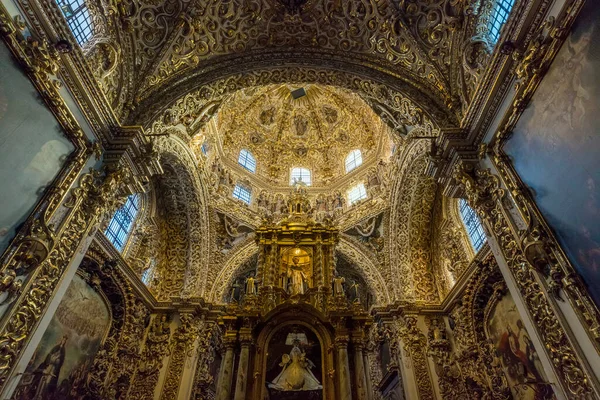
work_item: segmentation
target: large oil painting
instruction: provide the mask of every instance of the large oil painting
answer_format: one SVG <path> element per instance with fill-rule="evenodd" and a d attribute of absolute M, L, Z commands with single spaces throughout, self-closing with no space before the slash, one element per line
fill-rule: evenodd
<path fill-rule="evenodd" d="M 36 90 L 12 58 L 4 43 L 0 41 L 0 68 L 2 79 L 0 83 L 0 180 L 4 185 L 0 193 L 0 253 L 6 248 L 19 226 L 27 217 L 41 196 L 45 187 L 51 183 L 61 168 L 67 157 L 74 149 L 72 143 L 67 139 L 55 118 L 40 98 Z"/>
<path fill-rule="evenodd" d="M 79 397 L 77 393 L 84 383 L 85 378 L 103 338 L 109 329 L 111 318 L 106 304 L 100 295 L 93 290 L 81 277 L 75 276 L 52 319 L 14 394 L 13 399 L 18 400 L 54 400 L 75 399 Z"/>
<path fill-rule="evenodd" d="M 560 50 L 550 69 L 514 130 L 514 134 L 505 147 L 523 181 L 531 188 L 536 202 L 544 216 L 553 229 L 571 261 L 587 285 L 596 303 L 600 305 L 600 120 L 600 24 L 600 9 L 594 1 L 587 1 L 577 20 L 573 31 Z"/>
<path fill-rule="evenodd" d="M 554 394 L 549 384 L 538 355 L 520 317 L 513 299 L 510 294 L 506 294 L 495 304 L 487 323 L 487 334 L 495 345 L 510 388 L 515 399 L 522 400 L 531 400 L 554 399 Z"/>
<path fill-rule="evenodd" d="M 266 371 L 266 384 L 270 400 L 290 400 L 294 399 L 313 400 L 323 399 L 322 372 L 321 345 L 316 335 L 307 327 L 297 324 L 293 324 L 285 327 L 276 332 L 269 342 Z"/>

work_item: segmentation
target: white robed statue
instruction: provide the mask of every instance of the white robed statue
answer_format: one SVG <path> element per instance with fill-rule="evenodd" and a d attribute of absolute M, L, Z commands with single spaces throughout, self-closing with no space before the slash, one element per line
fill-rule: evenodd
<path fill-rule="evenodd" d="M 289 354 L 282 355 L 282 361 L 279 365 L 283 367 L 281 373 L 271 382 L 267 387 L 281 391 L 305 391 L 322 389 L 323 387 L 314 375 L 310 369 L 315 366 L 310 360 L 306 358 L 306 353 L 299 348 L 300 340 L 294 338 L 293 343 L 293 347 Z"/>

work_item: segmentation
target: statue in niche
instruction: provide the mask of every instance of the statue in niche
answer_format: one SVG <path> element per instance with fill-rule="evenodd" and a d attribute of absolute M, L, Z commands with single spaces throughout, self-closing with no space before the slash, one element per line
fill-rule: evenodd
<path fill-rule="evenodd" d="M 344 297 L 345 295 L 343 285 L 345 282 L 345 278 L 341 276 L 337 275 L 333 278 L 333 288 L 334 294 L 335 296 Z"/>
<path fill-rule="evenodd" d="M 356 303 L 360 303 L 360 299 L 359 290 L 360 287 L 357 281 L 355 280 L 353 280 L 353 282 L 349 289 L 354 291 L 353 296 L 353 302 Z"/>
<path fill-rule="evenodd" d="M 250 275 L 246 280 L 246 295 L 256 295 L 256 285 L 255 287 L 256 281 L 254 275 Z"/>
<path fill-rule="evenodd" d="M 230 301 L 232 302 L 236 301 L 235 302 L 239 301 L 240 294 L 240 290 L 241 286 L 238 282 L 237 278 L 232 285 L 230 295 Z"/>
<path fill-rule="evenodd" d="M 293 295 L 304 294 L 304 285 L 307 280 L 307 278 L 303 270 L 302 265 L 299 264 L 300 259 L 297 255 L 292 258 L 292 264 L 288 268 L 287 274 L 288 280 L 288 291 Z"/>
<path fill-rule="evenodd" d="M 311 370 L 315 365 L 312 361 L 307 358 L 305 353 L 300 347 L 306 339 L 306 335 L 301 333 L 290 333 L 285 343 L 289 344 L 290 340 L 293 347 L 289 354 L 283 354 L 281 363 L 278 364 L 283 368 L 281 372 L 267 387 L 281 391 L 302 391 L 319 390 L 323 387 L 314 375 Z"/>

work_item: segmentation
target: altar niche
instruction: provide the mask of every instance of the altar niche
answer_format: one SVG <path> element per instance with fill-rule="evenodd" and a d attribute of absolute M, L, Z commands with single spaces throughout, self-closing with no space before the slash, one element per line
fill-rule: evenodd
<path fill-rule="evenodd" d="M 333 370 L 334 353 L 325 349 L 334 348 L 332 328 L 314 308 L 304 303 L 293 307 L 285 306 L 274 311 L 258 328 L 260 332 L 257 337 L 256 343 L 258 351 L 254 360 L 254 370 L 258 372 L 255 377 L 254 387 L 251 391 L 253 400 L 337 400 Z"/>
<path fill-rule="evenodd" d="M 306 293 L 308 289 L 313 287 L 313 271 L 312 258 L 308 251 L 313 250 L 309 248 L 307 252 L 307 250 L 297 247 L 281 248 L 281 261 L 279 271 L 279 284 L 289 295 L 301 295 Z"/>
<path fill-rule="evenodd" d="M 317 400 L 323 399 L 323 376 L 321 344 L 316 334 L 306 327 L 299 324 L 290 324 L 275 332 L 269 340 L 266 365 L 266 384 L 269 399 L 274 400 L 302 399 Z"/>

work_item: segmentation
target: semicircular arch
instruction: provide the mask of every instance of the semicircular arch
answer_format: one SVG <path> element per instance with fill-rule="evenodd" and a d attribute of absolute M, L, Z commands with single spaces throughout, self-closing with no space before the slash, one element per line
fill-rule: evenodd
<path fill-rule="evenodd" d="M 459 123 L 456 117 L 445 105 L 428 95 L 426 90 L 394 76 L 389 76 L 373 69 L 346 63 L 337 67 L 316 65 L 288 64 L 274 67 L 272 63 L 243 62 L 238 64 L 233 68 L 220 68 L 210 73 L 193 74 L 170 84 L 140 102 L 136 110 L 129 118 L 130 124 L 140 124 L 157 132 L 181 123 L 185 119 L 203 118 L 200 124 L 194 124 L 196 129 L 200 129 L 218 109 L 219 105 L 235 92 L 242 89 L 273 84 L 316 84 L 339 87 L 357 93 L 385 122 L 398 132 L 405 133 L 406 126 L 419 126 L 426 129 L 428 135 L 436 134 L 440 127 L 456 127 Z"/>

